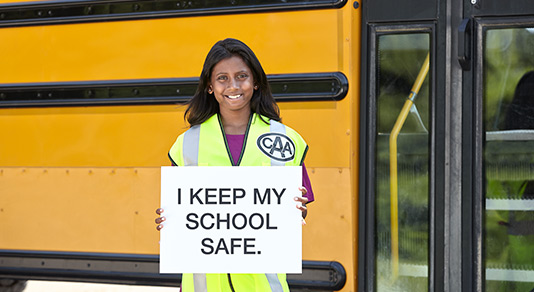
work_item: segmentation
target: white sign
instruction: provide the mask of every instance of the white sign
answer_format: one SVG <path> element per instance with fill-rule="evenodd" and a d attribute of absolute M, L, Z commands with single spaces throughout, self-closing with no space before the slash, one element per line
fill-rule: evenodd
<path fill-rule="evenodd" d="M 301 194 L 298 188 L 302 185 L 302 167 L 218 167 L 214 166 L 200 167 L 161 167 L 161 203 L 166 219 L 160 235 L 160 273 L 302 273 L 302 212 L 295 207 L 298 203 L 293 199 Z"/>

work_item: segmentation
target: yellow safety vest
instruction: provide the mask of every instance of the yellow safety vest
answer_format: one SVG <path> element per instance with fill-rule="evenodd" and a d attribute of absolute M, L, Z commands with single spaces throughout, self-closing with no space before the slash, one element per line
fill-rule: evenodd
<path fill-rule="evenodd" d="M 243 147 L 239 161 L 233 162 L 219 115 L 215 114 L 202 124 L 193 126 L 187 131 L 179 136 L 169 152 L 169 156 L 174 165 L 181 166 L 296 166 L 301 166 L 308 149 L 307 145 L 300 135 L 292 129 L 278 122 L 262 117 L 268 124 L 262 121 L 259 116 L 255 114 L 251 115 L 245 135 Z"/>
<path fill-rule="evenodd" d="M 307 145 L 300 135 L 292 129 L 278 122 L 262 117 L 265 122 L 256 114 L 251 115 L 245 135 L 243 146 L 239 160 L 234 162 L 230 153 L 223 127 L 219 115 L 215 114 L 202 124 L 193 126 L 187 131 L 179 136 L 169 152 L 169 156 L 174 165 L 181 166 L 300 166 L 303 162 L 308 149 Z M 182 274 L 182 292 L 250 292 L 254 291 L 261 292 L 289 292 L 285 274 Z"/>

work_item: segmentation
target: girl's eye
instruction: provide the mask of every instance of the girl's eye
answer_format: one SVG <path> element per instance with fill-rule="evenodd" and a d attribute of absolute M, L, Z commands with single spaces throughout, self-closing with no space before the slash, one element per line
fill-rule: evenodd
<path fill-rule="evenodd" d="M 222 81 L 227 80 L 227 76 L 226 76 L 222 75 L 224 76 L 219 76 L 218 75 L 217 80 L 224 80 Z"/>
<path fill-rule="evenodd" d="M 248 77 L 248 75 L 246 74 L 240 74 L 239 76 L 238 74 L 238 79 L 244 79 Z"/>

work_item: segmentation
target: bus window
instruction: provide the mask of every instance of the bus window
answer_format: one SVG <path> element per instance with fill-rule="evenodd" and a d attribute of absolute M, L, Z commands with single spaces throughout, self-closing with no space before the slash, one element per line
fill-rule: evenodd
<path fill-rule="evenodd" d="M 486 184 L 485 195 L 485 257 L 486 291 L 531 291 L 534 286 L 534 50 L 534 28 L 500 28 L 486 30 L 484 42 L 483 89 L 484 116 L 486 135 L 486 142 L 484 146 L 484 156 Z"/>
<path fill-rule="evenodd" d="M 376 228 L 375 241 L 376 291 L 428 291 L 429 237 L 429 148 L 430 126 L 429 122 L 430 108 L 429 63 L 430 33 L 389 34 L 378 36 L 376 92 L 377 99 L 376 128 L 376 155 L 375 159 L 376 179 L 375 223 Z"/>

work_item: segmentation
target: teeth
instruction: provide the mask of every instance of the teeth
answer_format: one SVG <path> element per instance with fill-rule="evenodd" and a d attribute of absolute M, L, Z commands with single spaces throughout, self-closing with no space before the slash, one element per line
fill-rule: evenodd
<path fill-rule="evenodd" d="M 236 99 L 242 95 L 229 95 L 228 98 L 232 99 Z"/>

